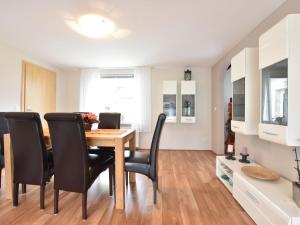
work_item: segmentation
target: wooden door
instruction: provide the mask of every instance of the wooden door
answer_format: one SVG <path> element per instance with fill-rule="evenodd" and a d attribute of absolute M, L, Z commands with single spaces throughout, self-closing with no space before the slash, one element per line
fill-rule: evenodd
<path fill-rule="evenodd" d="M 45 113 L 50 112 L 56 112 L 56 73 L 47 69 L 41 67 L 27 62 L 23 62 L 23 66 L 22 99 L 22 103 L 21 110 L 27 112 L 36 112 L 40 113 L 43 125 L 46 126 L 46 122 L 43 118 Z"/>

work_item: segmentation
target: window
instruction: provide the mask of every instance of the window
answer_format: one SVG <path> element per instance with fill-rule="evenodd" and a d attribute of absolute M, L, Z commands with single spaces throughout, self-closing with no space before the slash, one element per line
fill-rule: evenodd
<path fill-rule="evenodd" d="M 134 75 L 130 74 L 122 75 L 124 74 L 119 74 L 115 75 L 100 75 L 99 82 L 99 97 L 97 103 L 96 102 L 97 108 L 97 112 L 121 112 L 121 124 L 133 124 L 133 119 L 134 113 L 131 111 L 134 110 L 135 103 L 134 92 L 135 92 Z"/>
<path fill-rule="evenodd" d="M 97 113 L 102 112 L 117 112 L 121 113 L 121 123 L 130 125 L 138 131 L 143 132 L 151 132 L 151 90 L 150 69 L 142 68 L 138 69 L 117 69 L 109 70 L 91 69 L 83 70 L 81 74 L 80 89 L 80 111 Z"/>

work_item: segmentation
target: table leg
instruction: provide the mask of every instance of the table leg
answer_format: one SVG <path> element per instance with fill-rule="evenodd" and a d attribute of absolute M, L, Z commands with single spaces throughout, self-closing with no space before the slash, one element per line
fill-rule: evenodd
<path fill-rule="evenodd" d="M 125 203 L 125 196 L 124 177 L 124 144 L 122 139 L 117 139 L 115 149 L 115 174 L 116 190 L 116 194 L 115 192 L 116 198 L 116 209 L 124 209 Z"/>
<path fill-rule="evenodd" d="M 10 134 L 4 134 L 4 151 L 5 169 L 5 174 L 6 192 L 6 198 L 8 199 L 12 199 L 13 189 L 13 155 L 11 143 Z"/>
<path fill-rule="evenodd" d="M 132 152 L 136 151 L 136 132 L 134 132 L 132 137 L 129 141 L 129 147 L 130 151 L 134 151 Z M 135 182 L 135 174 L 134 172 L 130 172 L 129 175 L 129 181 L 131 182 Z"/>

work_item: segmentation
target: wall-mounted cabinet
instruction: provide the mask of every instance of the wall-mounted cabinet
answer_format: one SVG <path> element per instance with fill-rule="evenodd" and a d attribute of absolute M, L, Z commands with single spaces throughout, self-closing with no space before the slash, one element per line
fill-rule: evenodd
<path fill-rule="evenodd" d="M 259 115 L 259 95 L 260 91 L 259 86 L 259 81 L 258 56 L 258 48 L 246 48 L 232 58 L 231 65 L 231 78 L 233 85 L 233 100 L 231 128 L 234 132 L 236 132 L 248 135 L 254 135 L 258 133 Z"/>
<path fill-rule="evenodd" d="M 163 81 L 163 110 L 167 117 L 166 120 L 167 123 L 176 123 L 177 121 L 177 80 L 169 80 L 167 81 Z"/>
<path fill-rule="evenodd" d="M 189 81 L 181 81 L 181 123 L 195 123 L 196 121 L 196 82 L 193 80 Z"/>
<path fill-rule="evenodd" d="M 259 42 L 259 67 L 261 70 L 261 111 L 259 129 L 259 137 L 266 140 L 290 146 L 300 146 L 300 103 L 299 99 L 300 81 L 300 18 L 300 14 L 294 14 L 286 17 L 260 37 Z"/>

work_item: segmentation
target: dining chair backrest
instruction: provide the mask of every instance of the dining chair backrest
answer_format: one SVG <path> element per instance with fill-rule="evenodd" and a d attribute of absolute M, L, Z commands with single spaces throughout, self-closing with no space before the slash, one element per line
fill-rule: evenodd
<path fill-rule="evenodd" d="M 14 182 L 18 183 L 22 183 L 39 185 L 43 183 L 45 179 L 45 171 L 48 167 L 47 160 L 46 146 L 45 145 L 43 132 L 40 117 L 38 113 L 30 112 L 14 112 L 10 113 L 6 113 L 5 116 L 8 122 L 9 131 L 10 135 L 11 143 L 13 151 L 14 178 Z"/>
<path fill-rule="evenodd" d="M 99 113 L 99 119 L 100 123 L 98 125 L 98 129 L 120 129 L 120 124 L 121 114 L 119 113 Z"/>
<path fill-rule="evenodd" d="M 158 118 L 153 136 L 151 144 L 150 153 L 150 160 L 149 158 L 150 164 L 150 177 L 154 179 L 156 178 L 157 172 L 157 157 L 159 148 L 160 140 L 161 135 L 164 124 L 166 119 L 166 115 L 163 113 L 161 113 L 158 117 Z"/>
<path fill-rule="evenodd" d="M 83 121 L 79 113 L 48 113 L 44 116 L 48 124 L 53 151 L 54 169 L 54 188 L 69 191 L 82 193 L 88 189 L 89 181 L 88 154 L 86 139 L 83 125 Z"/>
<path fill-rule="evenodd" d="M 7 119 L 5 117 L 5 112 L 0 112 L 0 154 L 4 155 L 4 139 L 3 141 L 4 134 L 8 133 L 8 126 Z"/>

